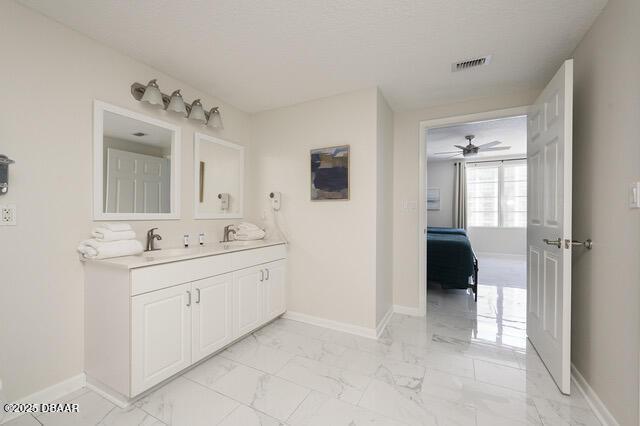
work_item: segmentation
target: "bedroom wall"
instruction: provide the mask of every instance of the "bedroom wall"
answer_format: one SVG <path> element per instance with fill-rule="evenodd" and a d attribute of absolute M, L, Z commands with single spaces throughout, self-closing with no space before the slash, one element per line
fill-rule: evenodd
<path fill-rule="evenodd" d="M 453 227 L 453 204 L 454 182 L 454 161 L 427 161 L 427 189 L 436 188 L 440 189 L 440 210 L 430 210 L 426 212 L 428 226 L 445 227 Z"/>
<path fill-rule="evenodd" d="M 526 243 L 527 235 L 526 228 L 471 227 L 469 227 L 468 232 L 469 238 L 476 253 L 495 254 L 502 254 L 526 256 Z"/>
<path fill-rule="evenodd" d="M 419 243 L 422 232 L 419 228 L 419 209 L 404 208 L 409 201 L 417 205 L 419 198 L 419 184 L 421 177 L 419 171 L 420 154 L 419 150 L 420 132 L 420 121 L 443 118 L 529 105 L 533 102 L 539 93 L 538 91 L 518 91 L 507 96 L 473 99 L 465 102 L 424 109 L 405 111 L 395 111 L 394 116 L 394 205 L 393 248 L 394 304 L 407 308 L 407 312 L 422 314 L 418 311 L 419 303 Z"/>
<path fill-rule="evenodd" d="M 14 401 L 83 372 L 83 281 L 82 266 L 75 251 L 78 242 L 87 238 L 92 227 L 96 225 L 92 220 L 92 156 L 93 100 L 98 99 L 182 126 L 181 220 L 146 222 L 136 222 L 134 226 L 140 240 L 153 223 L 164 238 L 160 246 L 179 246 L 184 233 L 195 235 L 203 230 L 211 240 L 217 238 L 224 221 L 193 221 L 193 180 L 192 159 L 193 132 L 203 130 L 185 120 L 145 106 L 132 98 L 129 87 L 133 81 L 145 82 L 156 76 L 163 90 L 182 88 L 186 100 L 201 97 L 206 106 L 220 105 L 225 125 L 225 130 L 205 132 L 246 145 L 249 141 L 249 115 L 201 91 L 104 46 L 12 1 L 0 1 L 0 50 L 3 56 L 0 71 L 0 152 L 17 161 L 10 169 L 10 189 L 0 202 L 17 204 L 17 227 L 0 227 L 0 378 L 3 383 L 4 397 Z"/>
<path fill-rule="evenodd" d="M 637 262 L 640 249 L 640 211 L 628 208 L 628 193 L 631 182 L 640 181 L 640 145 L 638 141 L 640 126 L 640 3 L 636 0 L 611 0 L 575 51 L 573 194 L 573 237 L 577 239 L 592 238 L 594 243 L 593 251 L 576 250 L 573 260 L 572 327 L 572 361 L 620 425 L 639 425 L 639 379 L 640 327 L 640 269 Z"/>

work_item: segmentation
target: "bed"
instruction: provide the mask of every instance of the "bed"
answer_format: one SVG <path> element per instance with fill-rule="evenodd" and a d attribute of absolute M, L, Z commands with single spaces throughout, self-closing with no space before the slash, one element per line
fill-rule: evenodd
<path fill-rule="evenodd" d="M 466 233 L 463 229 L 449 228 L 427 228 L 426 239 L 428 265 L 427 270 L 427 280 L 440 283 L 443 288 L 450 289 L 463 289 L 472 288 L 475 300 L 477 301 L 478 271 L 478 262 Z"/>

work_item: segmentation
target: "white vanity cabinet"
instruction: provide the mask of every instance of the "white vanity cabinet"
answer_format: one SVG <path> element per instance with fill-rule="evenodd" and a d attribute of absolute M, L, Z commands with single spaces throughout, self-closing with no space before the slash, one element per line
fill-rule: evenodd
<path fill-rule="evenodd" d="M 234 314 L 233 291 L 233 274 L 229 273 L 197 281 L 192 284 L 193 289 L 192 332 L 192 361 L 196 362 L 211 354 L 230 343 L 237 334 L 234 334 L 233 319 Z"/>
<path fill-rule="evenodd" d="M 243 248 L 236 251 L 202 252 L 176 260 L 170 257 L 150 263 L 133 257 L 101 261 L 93 261 L 85 263 L 85 372 L 89 383 L 99 388 L 124 404 L 148 389 L 225 347 L 285 312 L 286 250 L 282 243 L 256 248 Z"/>
<path fill-rule="evenodd" d="M 136 296 L 131 299 L 131 368 L 131 393 L 136 394 L 156 384 L 189 366 L 192 360 L 191 334 L 192 330 L 192 311 L 188 303 L 188 292 L 191 287 L 189 283 L 160 290 Z"/>
<path fill-rule="evenodd" d="M 269 321 L 283 313 L 285 309 L 285 277 L 284 273 L 285 267 L 285 261 L 276 261 L 240 271 L 234 274 L 234 286 L 236 303 L 234 308 L 237 330 L 237 334 L 242 335 L 247 333 L 264 323 Z"/>

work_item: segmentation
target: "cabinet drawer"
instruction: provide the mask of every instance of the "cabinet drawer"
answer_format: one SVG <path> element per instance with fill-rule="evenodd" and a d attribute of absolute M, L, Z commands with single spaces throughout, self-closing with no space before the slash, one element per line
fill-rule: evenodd
<path fill-rule="evenodd" d="M 285 245 L 277 245 L 263 248 L 236 252 L 231 254 L 231 265 L 233 270 L 238 270 L 286 258 L 286 249 Z"/>
<path fill-rule="evenodd" d="M 232 263 L 232 259 L 230 255 L 218 255 L 163 264 L 134 269 L 131 272 L 131 296 L 136 295 L 164 288 L 175 285 L 193 281 L 229 272 L 233 270 Z"/>

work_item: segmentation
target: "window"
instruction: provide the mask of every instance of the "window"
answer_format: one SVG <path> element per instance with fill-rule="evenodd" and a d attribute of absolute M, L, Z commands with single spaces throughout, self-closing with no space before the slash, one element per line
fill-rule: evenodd
<path fill-rule="evenodd" d="M 527 212 L 527 173 L 525 160 L 515 160 L 513 161 L 478 163 L 470 163 L 466 164 L 467 186 L 467 211 L 468 227 L 525 227 Z"/>

